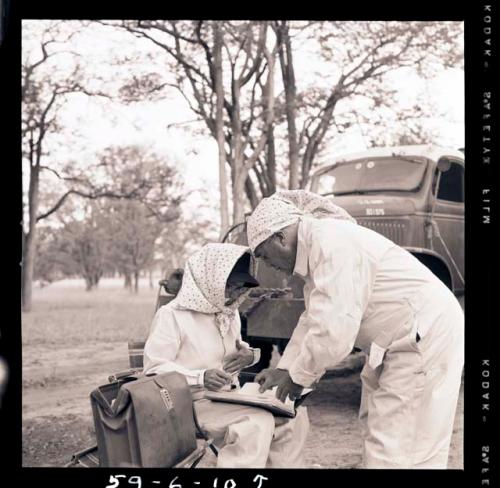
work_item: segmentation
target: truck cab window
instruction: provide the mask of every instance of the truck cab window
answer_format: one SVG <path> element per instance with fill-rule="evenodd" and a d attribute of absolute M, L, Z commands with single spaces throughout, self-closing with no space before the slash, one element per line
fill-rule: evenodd
<path fill-rule="evenodd" d="M 464 169 L 460 164 L 452 163 L 449 170 L 441 174 L 437 198 L 440 200 L 444 200 L 454 202 L 464 202 Z"/>

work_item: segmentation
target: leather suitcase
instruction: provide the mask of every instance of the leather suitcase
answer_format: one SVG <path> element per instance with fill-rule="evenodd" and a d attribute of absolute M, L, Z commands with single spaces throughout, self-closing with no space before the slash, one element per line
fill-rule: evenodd
<path fill-rule="evenodd" d="M 92 391 L 91 398 L 100 462 L 100 466 L 107 467 L 172 467 L 197 450 L 196 431 L 191 393 L 184 376 L 175 372 L 171 373 L 131 378 L 102 386 Z"/>

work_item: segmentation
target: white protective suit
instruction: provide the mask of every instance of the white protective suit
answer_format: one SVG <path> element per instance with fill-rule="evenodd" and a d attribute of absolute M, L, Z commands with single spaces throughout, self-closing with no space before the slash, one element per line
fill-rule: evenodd
<path fill-rule="evenodd" d="M 236 339 L 249 348 L 241 339 L 241 326 L 237 306 L 241 299 L 230 307 L 224 306 L 226 281 L 236 262 L 249 248 L 230 244 L 209 244 L 187 261 L 181 289 L 176 299 L 160 308 L 156 313 L 144 351 L 144 373 L 160 373 L 174 371 L 184 374 L 192 389 L 198 419 L 202 427 L 220 448 L 216 467 L 227 468 L 304 467 L 303 450 L 309 427 L 306 408 L 298 407 L 296 418 L 288 420 L 276 418 L 268 411 L 247 406 L 214 402 L 203 398 L 204 390 L 203 382 L 204 372 L 208 369 L 223 369 L 223 357 L 236 351 Z M 254 363 L 259 360 L 258 350 L 254 350 Z M 233 379 L 237 383 L 237 374 Z"/>
<path fill-rule="evenodd" d="M 319 219 L 304 215 L 295 209 L 286 217 L 283 211 L 287 206 L 281 202 L 273 202 L 271 206 L 256 210 L 260 226 L 249 221 L 249 240 L 252 251 L 272 233 L 261 232 L 274 211 L 280 214 L 278 220 L 290 223 L 299 219 L 297 255 L 294 272 L 305 279 L 304 295 L 306 308 L 277 367 L 288 370 L 293 381 L 304 386 L 309 386 L 320 378 L 326 370 L 345 358 L 355 346 L 365 351 L 368 357 L 362 373 L 362 396 L 360 414 L 364 444 L 364 468 L 446 468 L 464 358 L 463 312 L 452 292 L 411 254 L 379 234 L 349 221 L 332 218 Z M 258 227 L 259 238 L 252 240 L 251 229 Z"/>

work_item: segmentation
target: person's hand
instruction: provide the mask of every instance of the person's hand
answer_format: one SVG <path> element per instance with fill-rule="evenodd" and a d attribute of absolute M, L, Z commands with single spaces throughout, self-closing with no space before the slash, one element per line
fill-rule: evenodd
<path fill-rule="evenodd" d="M 230 373 L 234 373 L 252 364 L 254 357 L 253 351 L 247 348 L 241 344 L 238 339 L 236 342 L 236 351 L 226 356 L 223 363 L 223 367 L 226 372 Z"/>
<path fill-rule="evenodd" d="M 284 402 L 288 395 L 292 401 L 300 397 L 303 389 L 303 387 L 293 382 L 287 370 L 277 369 L 265 369 L 256 376 L 255 381 L 261 385 L 258 391 L 263 392 L 276 386 L 277 386 L 276 396 L 280 401 Z"/>
<path fill-rule="evenodd" d="M 280 384 L 289 373 L 285 370 L 279 369 L 267 368 L 258 373 L 255 378 L 255 382 L 260 384 L 259 392 L 263 392 L 276 386 Z"/>
<path fill-rule="evenodd" d="M 221 389 L 224 386 L 231 383 L 232 380 L 230 375 L 224 371 L 216 369 L 207 369 L 204 374 L 204 385 L 208 390 L 217 391 Z"/>

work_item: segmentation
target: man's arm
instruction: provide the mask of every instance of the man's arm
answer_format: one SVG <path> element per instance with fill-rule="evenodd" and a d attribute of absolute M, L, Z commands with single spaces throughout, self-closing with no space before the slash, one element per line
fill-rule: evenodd
<path fill-rule="evenodd" d="M 307 331 L 303 337 L 299 353 L 287 368 L 294 383 L 304 386 L 310 386 L 322 376 L 327 368 L 334 365 L 346 357 L 352 351 L 369 294 L 368 266 L 360 252 L 353 248 L 338 249 L 330 252 L 326 245 L 322 248 L 319 243 L 314 243 L 311 249 L 310 267 L 312 287 L 307 308 L 307 315 L 304 321 Z"/>
<path fill-rule="evenodd" d="M 305 310 L 301 315 L 289 341 L 277 365 L 278 369 L 288 369 L 297 357 L 299 355 L 304 338 L 309 328 L 307 317 L 307 312 L 311 287 L 311 283 L 309 279 L 305 283 L 303 291 L 304 296 Z"/>

